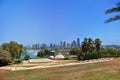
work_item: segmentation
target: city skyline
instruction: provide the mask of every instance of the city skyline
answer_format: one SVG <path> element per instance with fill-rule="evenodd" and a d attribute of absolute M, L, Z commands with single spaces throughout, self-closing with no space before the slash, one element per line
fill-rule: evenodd
<path fill-rule="evenodd" d="M 26 48 L 31 49 L 29 48 L 36 49 L 40 49 L 45 48 L 43 49 L 49 48 L 54 49 L 59 48 L 59 49 L 72 48 L 80 48 L 80 44 L 82 44 L 82 42 L 80 42 L 80 38 L 77 38 L 75 39 L 70 42 L 64 41 L 60 41 L 60 43 L 59 44 L 55 43 L 50 42 L 52 43 L 48 44 L 44 43 L 35 43 L 31 45 L 24 45 Z"/>
<path fill-rule="evenodd" d="M 14 41 L 26 45 L 30 45 L 36 43 L 43 43 L 50 44 L 51 42 L 57 44 L 61 41 L 65 41 L 70 43 L 74 38 L 75 40 L 78 36 L 82 42 L 85 37 L 89 37 L 94 39 L 99 38 L 101 39 L 103 45 L 112 44 L 120 44 L 120 38 L 119 36 L 120 32 L 119 21 L 114 22 L 107 24 L 104 23 L 105 20 L 110 17 L 114 15 L 114 14 L 109 15 L 105 15 L 105 11 L 109 8 L 114 7 L 117 0 L 102 1 L 98 0 L 91 0 L 93 1 L 85 0 L 74 0 L 76 1 L 70 0 L 0 0 L 0 35 L 1 33 L 0 40 L 0 44 L 7 42 Z"/>

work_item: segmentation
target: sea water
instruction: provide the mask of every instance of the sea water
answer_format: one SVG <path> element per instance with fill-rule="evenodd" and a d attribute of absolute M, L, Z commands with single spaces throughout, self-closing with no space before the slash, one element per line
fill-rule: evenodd
<path fill-rule="evenodd" d="M 26 50 L 28 51 L 24 54 L 23 52 L 20 57 L 22 59 L 24 59 L 25 55 L 25 54 L 30 56 L 30 58 L 35 58 L 37 56 L 37 52 Z"/>

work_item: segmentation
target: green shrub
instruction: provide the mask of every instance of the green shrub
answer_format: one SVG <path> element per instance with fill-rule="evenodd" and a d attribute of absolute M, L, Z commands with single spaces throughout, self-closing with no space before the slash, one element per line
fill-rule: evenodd
<path fill-rule="evenodd" d="M 12 58 L 11 57 L 10 53 L 6 51 L 0 51 L 0 66 L 3 66 L 8 65 Z"/>
<path fill-rule="evenodd" d="M 66 57 L 68 58 L 64 58 L 64 60 L 70 60 L 70 58 Z"/>
<path fill-rule="evenodd" d="M 22 62 L 22 60 L 20 59 L 13 59 L 14 64 L 18 64 Z"/>
<path fill-rule="evenodd" d="M 93 59 L 98 59 L 99 58 L 99 54 L 95 53 L 87 53 L 85 57 L 86 60 Z"/>
<path fill-rule="evenodd" d="M 30 59 L 30 56 L 29 55 L 25 55 L 25 58 L 23 59 L 28 60 Z"/>
<path fill-rule="evenodd" d="M 81 53 L 83 54 L 78 55 L 78 60 L 85 60 L 85 53 Z"/>
<path fill-rule="evenodd" d="M 120 52 L 117 52 L 115 56 L 116 57 L 120 57 Z"/>
<path fill-rule="evenodd" d="M 104 53 L 106 54 L 102 53 L 100 55 L 101 58 L 113 57 L 114 56 L 109 53 Z"/>
<path fill-rule="evenodd" d="M 43 50 L 42 50 L 38 52 L 37 55 L 39 57 L 45 57 L 45 54 Z"/>

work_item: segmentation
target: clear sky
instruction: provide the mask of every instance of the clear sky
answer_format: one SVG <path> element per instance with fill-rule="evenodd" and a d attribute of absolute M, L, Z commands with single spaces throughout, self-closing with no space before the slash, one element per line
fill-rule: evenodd
<path fill-rule="evenodd" d="M 118 21 L 107 24 L 104 23 L 104 20 L 116 14 L 105 15 L 104 11 L 109 8 L 115 6 L 115 3 L 119 0 L 0 0 L 0 44 L 6 42 L 12 41 L 16 41 L 23 44 L 42 43 L 51 43 L 49 42 L 59 43 L 60 40 L 70 42 L 78 37 L 79 37 L 82 41 L 84 37 L 90 37 L 94 39 L 96 38 L 100 38 L 101 39 L 103 43 L 101 44 L 120 44 L 120 26 L 118 26 L 120 22 L 120 21 Z"/>

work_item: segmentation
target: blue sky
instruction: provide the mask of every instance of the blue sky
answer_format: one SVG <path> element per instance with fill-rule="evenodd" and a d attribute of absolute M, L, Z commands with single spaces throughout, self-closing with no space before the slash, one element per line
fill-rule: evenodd
<path fill-rule="evenodd" d="M 41 43 L 45 43 L 49 44 L 50 42 L 57 43 L 62 40 L 65 41 L 70 42 L 78 37 L 82 40 L 86 37 L 90 37 L 94 39 L 96 38 L 100 38 L 101 39 L 103 43 L 101 44 L 120 44 L 120 26 L 118 26 L 120 21 L 118 21 L 107 24 L 103 23 L 105 22 L 103 21 L 109 17 L 113 16 L 118 13 L 116 13 L 108 15 L 105 15 L 104 11 L 107 9 L 115 6 L 115 3 L 119 0 L 0 0 L 0 35 L 1 33 L 0 40 L 0 44 L 11 41 L 16 41 L 23 44 L 28 45 L 26 44 Z"/>

